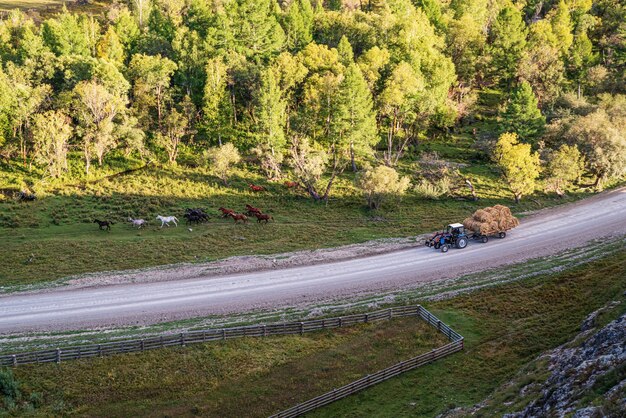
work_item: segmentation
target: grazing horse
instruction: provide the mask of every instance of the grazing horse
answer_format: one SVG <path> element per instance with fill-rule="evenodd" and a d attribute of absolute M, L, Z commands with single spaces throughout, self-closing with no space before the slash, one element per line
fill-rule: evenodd
<path fill-rule="evenodd" d="M 238 213 L 233 212 L 229 214 L 234 220 L 235 224 L 236 223 L 241 220 L 243 223 L 247 223 L 248 219 L 246 215 L 242 214 L 238 214 Z"/>
<path fill-rule="evenodd" d="M 257 192 L 266 191 L 265 187 L 252 184 L 249 184 L 250 189 L 255 192 Z"/>
<path fill-rule="evenodd" d="M 268 214 L 258 213 L 255 214 L 255 215 L 257 219 L 257 222 L 260 223 L 263 221 L 267 224 L 269 220 L 274 220 L 272 216 Z"/>
<path fill-rule="evenodd" d="M 174 216 L 162 216 L 160 215 L 155 218 L 160 221 L 161 221 L 161 228 L 165 225 L 169 227 L 169 223 L 172 222 L 177 226 L 178 219 Z"/>
<path fill-rule="evenodd" d="M 131 223 L 133 227 L 137 227 L 139 229 L 143 226 L 144 226 L 148 223 L 143 219 L 134 219 L 131 217 L 128 218 L 128 219 Z"/>
<path fill-rule="evenodd" d="M 221 207 L 218 209 L 221 213 L 222 211 L 222 216 L 223 218 L 227 218 L 229 216 L 233 213 L 235 213 L 235 211 L 234 210 L 222 207 Z"/>
<path fill-rule="evenodd" d="M 114 223 L 110 221 L 107 220 L 101 221 L 97 219 L 94 219 L 93 223 L 97 223 L 99 225 L 99 229 L 102 230 L 106 229 L 106 230 L 110 231 L 111 229 L 111 225 L 115 224 Z"/>
<path fill-rule="evenodd" d="M 291 181 L 285 181 L 284 184 L 286 188 L 291 189 L 291 188 L 295 188 L 299 187 L 299 184 L 297 182 Z"/>
<path fill-rule="evenodd" d="M 249 216 L 255 216 L 255 214 L 260 213 L 262 213 L 260 209 L 252 206 L 248 204 L 246 204 L 246 214 Z"/>

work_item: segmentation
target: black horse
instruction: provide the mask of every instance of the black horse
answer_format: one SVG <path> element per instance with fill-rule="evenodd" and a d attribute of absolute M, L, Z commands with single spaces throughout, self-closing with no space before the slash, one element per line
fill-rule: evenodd
<path fill-rule="evenodd" d="M 109 231 L 111 230 L 111 225 L 115 224 L 111 221 L 106 220 L 102 221 L 95 219 L 93 222 L 98 224 L 100 230 L 105 230 L 105 229 Z"/>
<path fill-rule="evenodd" d="M 193 223 L 199 223 L 208 221 L 209 216 L 204 210 L 200 208 L 194 209 L 186 209 L 185 214 L 183 215 L 186 219 L 188 224 Z"/>

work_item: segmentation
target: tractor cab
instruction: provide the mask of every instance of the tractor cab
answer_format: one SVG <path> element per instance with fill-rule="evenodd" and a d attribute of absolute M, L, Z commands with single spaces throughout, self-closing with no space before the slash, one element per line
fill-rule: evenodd
<path fill-rule="evenodd" d="M 454 237 L 462 236 L 465 235 L 464 225 L 459 223 L 454 223 L 448 225 L 445 230 L 446 233 L 451 235 Z"/>

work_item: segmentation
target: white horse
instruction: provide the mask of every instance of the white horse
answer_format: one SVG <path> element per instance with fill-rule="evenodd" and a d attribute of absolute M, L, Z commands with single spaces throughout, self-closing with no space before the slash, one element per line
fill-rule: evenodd
<path fill-rule="evenodd" d="M 128 219 L 132 224 L 133 227 L 137 227 L 139 229 L 143 226 L 144 226 L 148 223 L 143 219 L 134 219 L 130 217 Z"/>
<path fill-rule="evenodd" d="M 161 221 L 161 228 L 165 225 L 169 227 L 169 223 L 172 222 L 177 226 L 178 219 L 174 216 L 160 216 L 160 215 L 156 217 L 156 219 Z"/>

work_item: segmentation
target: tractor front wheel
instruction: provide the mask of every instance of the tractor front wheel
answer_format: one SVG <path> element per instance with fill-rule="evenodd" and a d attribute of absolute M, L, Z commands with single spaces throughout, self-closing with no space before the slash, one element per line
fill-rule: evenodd
<path fill-rule="evenodd" d="M 445 245 L 441 246 L 441 252 L 445 253 L 448 252 L 449 248 L 447 244 L 443 244 Z"/>
<path fill-rule="evenodd" d="M 466 247 L 468 243 L 466 238 L 459 238 L 456 244 L 458 249 L 459 248 L 462 249 Z"/>
<path fill-rule="evenodd" d="M 481 242 L 483 243 L 487 243 L 488 241 L 488 237 L 486 236 L 482 236 L 481 238 Z"/>
<path fill-rule="evenodd" d="M 504 232 L 500 232 L 498 235 L 498 237 L 502 239 L 506 237 L 506 232 L 502 231 Z"/>

